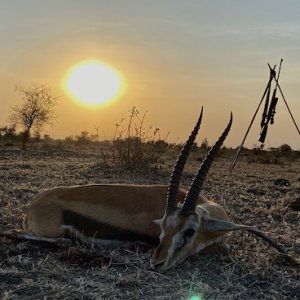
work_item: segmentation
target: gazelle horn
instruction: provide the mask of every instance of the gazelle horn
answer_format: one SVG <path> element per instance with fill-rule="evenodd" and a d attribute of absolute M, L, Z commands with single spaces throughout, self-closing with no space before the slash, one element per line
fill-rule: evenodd
<path fill-rule="evenodd" d="M 187 141 L 182 149 L 174 167 L 170 180 L 169 185 L 166 202 L 166 214 L 169 214 L 175 210 L 176 206 L 177 205 L 175 205 L 179 187 L 182 174 L 186 161 L 189 155 L 194 142 L 199 130 L 201 124 L 203 112 L 203 106 L 202 108 L 198 120 L 192 132 Z"/>
<path fill-rule="evenodd" d="M 230 120 L 226 128 L 218 140 L 215 144 L 210 150 L 203 161 L 194 178 L 191 184 L 188 192 L 185 198 L 185 201 L 181 210 L 180 213 L 184 215 L 189 214 L 195 211 L 196 205 L 197 205 L 198 197 L 203 186 L 204 182 L 209 170 L 212 163 L 223 143 L 229 132 L 232 124 L 232 112 L 230 115 Z"/>

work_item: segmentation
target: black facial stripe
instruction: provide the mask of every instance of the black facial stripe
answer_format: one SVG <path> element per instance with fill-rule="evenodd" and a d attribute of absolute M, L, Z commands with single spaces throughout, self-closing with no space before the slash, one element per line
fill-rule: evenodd
<path fill-rule="evenodd" d="M 187 228 L 184 232 L 184 234 L 183 232 L 184 237 L 190 238 L 191 237 L 195 234 L 195 229 L 191 228 Z"/>
<path fill-rule="evenodd" d="M 141 241 L 146 242 L 150 244 L 157 245 L 159 241 L 158 237 L 152 237 L 148 235 L 130 230 L 120 228 L 112 225 L 108 223 L 98 221 L 88 217 L 69 210 L 63 210 L 63 223 L 66 225 L 71 225 L 86 236 L 94 237 L 96 238 L 110 240 L 135 241 Z"/>

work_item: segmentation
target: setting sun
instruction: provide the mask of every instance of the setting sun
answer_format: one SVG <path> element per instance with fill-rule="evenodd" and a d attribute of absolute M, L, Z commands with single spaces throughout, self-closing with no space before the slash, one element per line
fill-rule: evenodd
<path fill-rule="evenodd" d="M 125 86 L 124 79 L 120 72 L 108 64 L 98 61 L 84 61 L 77 64 L 68 71 L 63 81 L 63 87 L 64 91 L 80 104 L 86 106 L 103 106 L 111 103 L 122 95 Z"/>

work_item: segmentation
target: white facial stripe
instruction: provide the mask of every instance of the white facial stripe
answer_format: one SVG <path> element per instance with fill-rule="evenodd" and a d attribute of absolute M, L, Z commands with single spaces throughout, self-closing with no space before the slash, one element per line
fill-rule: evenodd
<path fill-rule="evenodd" d="M 170 216 L 167 217 L 166 224 L 167 227 L 175 227 L 177 225 L 178 221 L 178 213 L 175 212 L 175 213 Z"/>
<path fill-rule="evenodd" d="M 196 220 L 195 222 L 195 218 L 192 214 L 188 219 L 183 228 L 181 232 L 184 232 L 185 230 L 190 228 L 195 230 L 195 232 L 198 228 Z"/>
<path fill-rule="evenodd" d="M 161 226 L 159 227 L 161 227 L 161 231 L 159 237 L 160 240 L 162 240 L 165 234 L 164 228 Z"/>
<path fill-rule="evenodd" d="M 165 264 L 169 264 L 168 263 L 172 257 L 176 248 L 177 245 L 180 237 L 179 233 L 177 233 L 173 236 L 171 245 L 168 250 L 168 254 L 166 259 Z"/>
<path fill-rule="evenodd" d="M 168 216 L 166 218 L 166 227 L 175 227 L 177 225 L 178 219 L 177 214 L 172 214 L 174 215 Z M 160 227 L 161 231 L 159 237 L 160 241 L 161 240 L 164 238 L 165 232 L 163 225 L 163 222 L 161 222 Z"/>

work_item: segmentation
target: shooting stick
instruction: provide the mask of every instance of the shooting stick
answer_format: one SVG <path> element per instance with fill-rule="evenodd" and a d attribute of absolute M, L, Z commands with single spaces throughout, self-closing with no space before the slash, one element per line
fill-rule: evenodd
<path fill-rule="evenodd" d="M 260 107 L 267 93 L 270 90 L 271 86 L 272 79 L 276 77 L 273 75 L 277 73 L 275 73 L 276 64 L 272 70 L 269 65 L 270 71 L 270 78 L 268 83 L 262 96 L 258 106 L 253 116 L 249 126 L 243 139 L 233 160 L 229 170 L 229 174 L 230 176 L 235 165 L 240 154 L 242 148 L 246 139 L 253 124 Z"/>
<path fill-rule="evenodd" d="M 287 102 L 285 98 L 281 88 L 278 82 L 281 66 L 283 60 L 281 58 L 278 77 L 276 78 L 275 70 L 276 64 L 272 70 L 269 64 L 268 65 L 270 69 L 270 78 L 266 88 L 259 104 L 252 119 L 244 137 L 240 146 L 239 147 L 237 152 L 233 160 L 229 170 L 229 174 L 230 176 L 235 165 L 240 154 L 242 148 L 250 130 L 252 126 L 258 111 L 263 101 L 265 96 L 271 87 L 271 83 L 273 79 L 275 80 L 276 84 L 275 90 L 278 87 L 284 102 L 287 108 L 289 113 L 298 133 L 299 133 L 300 136 L 300 130 L 295 120 Z"/>

